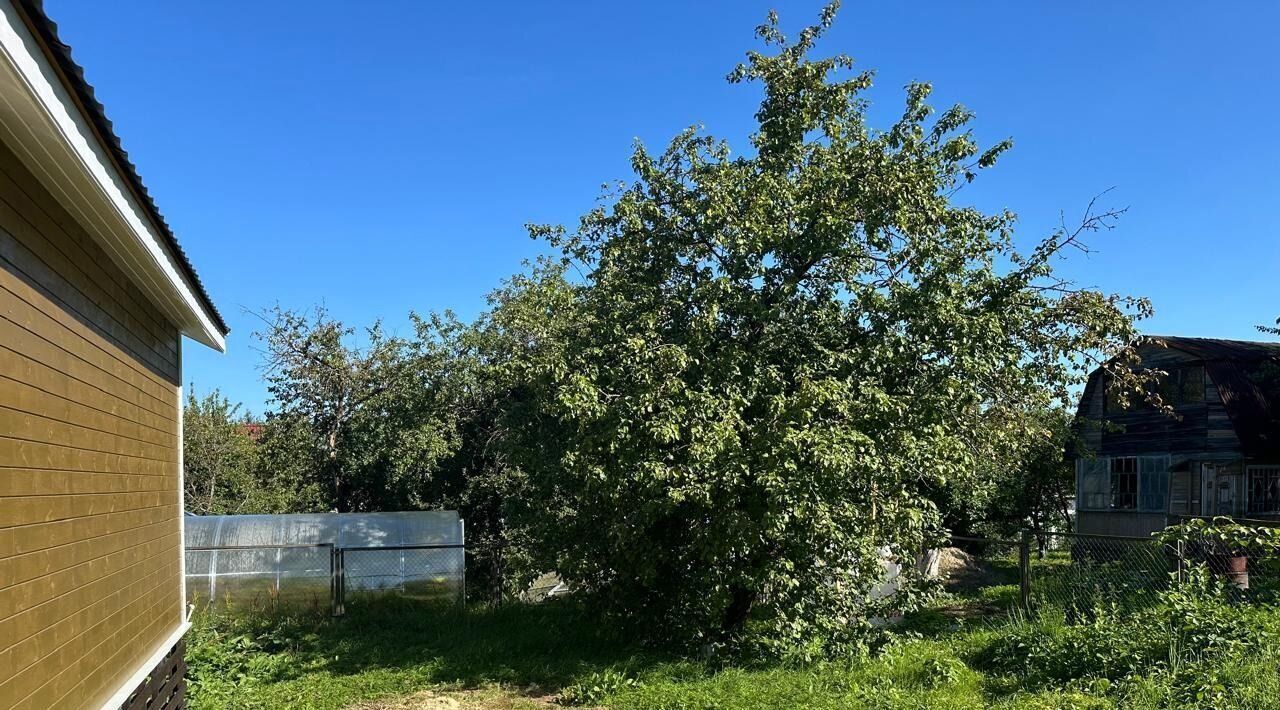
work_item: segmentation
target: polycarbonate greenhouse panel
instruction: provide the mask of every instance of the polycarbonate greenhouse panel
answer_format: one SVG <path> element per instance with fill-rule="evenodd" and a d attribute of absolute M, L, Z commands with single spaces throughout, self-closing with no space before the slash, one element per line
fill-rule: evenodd
<path fill-rule="evenodd" d="M 462 596 L 464 580 L 464 526 L 455 511 L 431 511 L 351 514 L 313 514 L 217 516 L 189 516 L 184 518 L 186 551 L 186 585 L 189 600 L 198 602 L 211 600 L 255 607 L 280 602 L 328 605 L 333 575 L 332 548 L 342 550 L 346 593 L 391 592 L 426 598 L 456 599 Z M 396 549 L 413 545 L 454 546 L 441 549 Z"/>
<path fill-rule="evenodd" d="M 396 513 L 402 517 L 402 527 L 405 545 L 429 544 L 442 545 L 463 545 L 463 527 L 457 519 L 449 519 L 442 516 L 419 516 L 412 513 Z"/>
<path fill-rule="evenodd" d="M 314 544 L 318 542 L 336 542 L 338 536 L 339 516 L 334 514 L 300 514 L 274 516 L 280 519 L 278 538 L 280 544 Z"/>
<path fill-rule="evenodd" d="M 329 598 L 331 574 L 330 567 L 330 553 L 328 548 L 284 548 L 279 550 L 277 594 L 281 600 L 292 602 L 314 603 L 319 606 L 326 604 Z"/>
<path fill-rule="evenodd" d="M 185 563 L 186 573 L 185 579 L 186 593 L 188 601 L 203 600 L 207 601 L 210 597 L 212 563 L 214 553 L 210 551 L 199 551 L 187 550 Z"/>

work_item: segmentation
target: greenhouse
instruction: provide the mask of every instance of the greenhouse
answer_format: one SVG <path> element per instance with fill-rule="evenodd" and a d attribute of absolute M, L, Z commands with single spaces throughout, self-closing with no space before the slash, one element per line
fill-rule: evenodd
<path fill-rule="evenodd" d="M 342 600 L 360 593 L 397 593 L 416 597 L 462 600 L 464 592 L 464 523 L 455 511 L 197 516 L 185 516 L 185 578 L 188 601 L 199 603 L 215 600 L 255 606 L 287 602 L 332 606 L 340 614 Z"/>

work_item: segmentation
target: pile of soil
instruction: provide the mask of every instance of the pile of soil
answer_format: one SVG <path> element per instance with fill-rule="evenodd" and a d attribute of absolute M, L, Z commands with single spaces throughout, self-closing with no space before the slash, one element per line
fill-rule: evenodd
<path fill-rule="evenodd" d="M 945 589 L 950 592 L 973 592 L 984 587 L 999 584 L 998 577 L 986 562 L 956 547 L 949 547 L 942 550 L 939 565 L 939 577 L 943 582 Z"/>

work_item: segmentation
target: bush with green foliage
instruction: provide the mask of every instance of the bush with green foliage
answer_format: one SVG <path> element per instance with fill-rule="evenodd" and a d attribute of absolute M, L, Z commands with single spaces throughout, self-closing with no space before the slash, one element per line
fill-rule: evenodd
<path fill-rule="evenodd" d="M 217 389 L 198 397 L 193 388 L 188 391 L 183 413 L 184 477 L 184 500 L 187 511 L 199 514 L 225 514 L 261 512 L 270 505 L 277 492 L 259 478 L 261 452 L 251 432 L 254 424 L 249 417 L 240 411 L 240 405 L 231 402 Z"/>
<path fill-rule="evenodd" d="M 1179 545 L 1188 550 L 1198 550 L 1212 554 L 1255 554 L 1261 557 L 1273 556 L 1280 552 L 1280 529 L 1271 525 L 1260 525 L 1240 523 L 1228 517 L 1219 516 L 1212 519 L 1194 518 L 1175 526 L 1171 526 L 1156 534 L 1156 539 L 1167 545 Z"/>
<path fill-rule="evenodd" d="M 1142 609 L 1123 609 L 1117 606 L 1094 608 L 1083 623 L 1065 624 L 1061 616 L 1047 614 L 1009 625 L 974 656 L 975 665 L 986 671 L 1018 677 L 1023 688 L 1063 688 L 1103 682 L 1108 692 L 1145 694 L 1160 699 L 1156 707 L 1211 707 L 1227 693 L 1220 681 L 1225 668 L 1241 666 L 1276 652 L 1274 641 L 1275 610 L 1239 604 L 1229 583 L 1203 565 L 1192 565 L 1157 595 L 1157 603 Z"/>

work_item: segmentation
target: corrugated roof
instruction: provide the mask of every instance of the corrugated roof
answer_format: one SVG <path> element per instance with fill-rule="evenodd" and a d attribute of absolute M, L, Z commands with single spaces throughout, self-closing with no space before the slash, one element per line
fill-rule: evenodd
<path fill-rule="evenodd" d="M 153 224 L 166 243 L 187 280 L 223 335 L 231 332 L 210 297 L 191 263 L 149 193 L 115 132 L 102 104 L 96 99 L 93 87 L 85 80 L 83 68 L 72 59 L 70 47 L 59 39 L 56 24 L 45 14 L 42 0 L 15 0 L 15 5 L 40 43 L 45 54 L 57 70 L 63 83 L 80 105 L 80 110 L 97 132 L 99 142 L 109 149 L 118 171 L 127 180 L 140 204 L 147 210 Z"/>
<path fill-rule="evenodd" d="M 1219 339 L 1177 336 L 1164 336 L 1154 335 L 1143 338 L 1145 342 L 1163 343 L 1169 347 L 1187 352 L 1205 360 L 1223 360 L 1254 361 L 1270 358 L 1280 357 L 1280 343 L 1270 342 Z"/>

